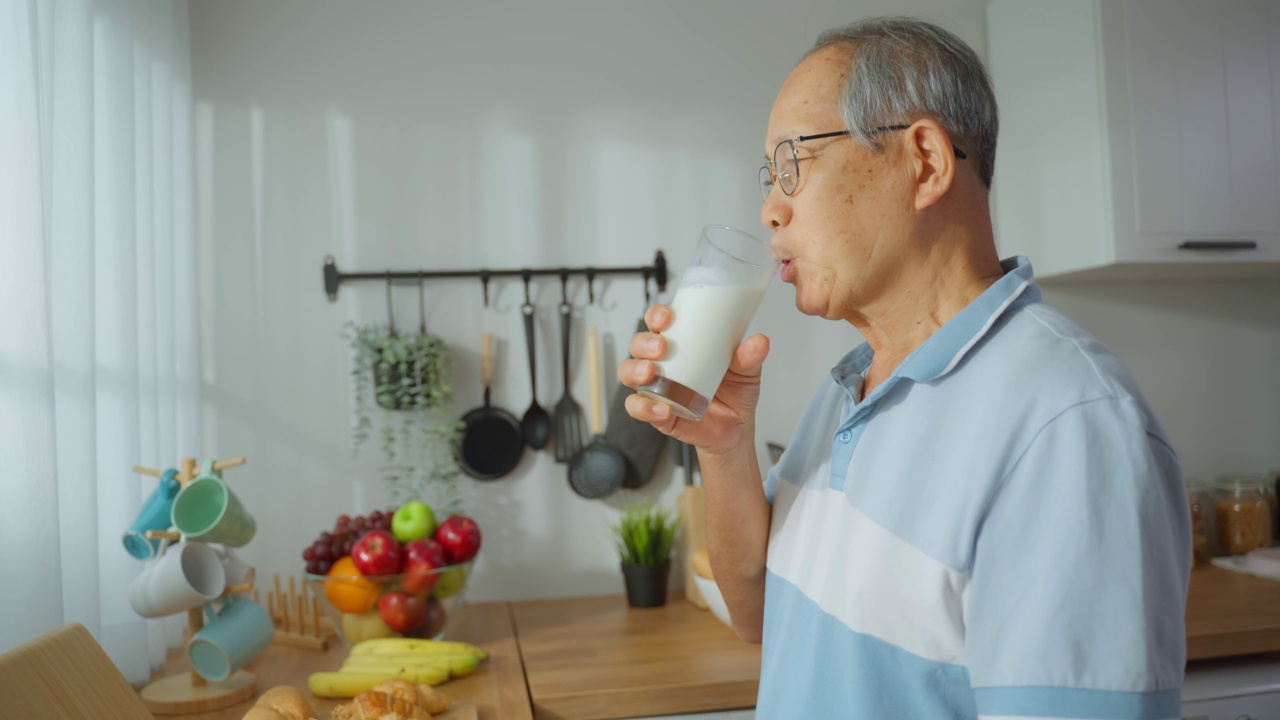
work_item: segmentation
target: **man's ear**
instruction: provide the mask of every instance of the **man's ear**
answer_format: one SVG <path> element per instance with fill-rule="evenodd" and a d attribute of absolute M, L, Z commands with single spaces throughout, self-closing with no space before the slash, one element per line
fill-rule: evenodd
<path fill-rule="evenodd" d="M 950 189 L 955 178 L 956 162 L 953 145 L 949 136 L 939 123 L 929 118 L 917 121 L 904 131 L 905 152 L 910 178 L 915 188 L 915 210 L 924 210 L 939 201 Z"/>

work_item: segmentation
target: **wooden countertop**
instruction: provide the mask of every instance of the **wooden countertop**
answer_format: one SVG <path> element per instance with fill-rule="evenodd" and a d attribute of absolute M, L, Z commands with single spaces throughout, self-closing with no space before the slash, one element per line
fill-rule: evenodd
<path fill-rule="evenodd" d="M 709 612 L 691 607 L 682 594 L 672 594 L 664 607 L 632 610 L 622 596 L 589 597 L 558 600 L 515 602 L 511 606 L 535 717 L 541 720 L 604 719 L 677 714 L 754 707 L 760 670 L 760 646 L 743 642 Z"/>
<path fill-rule="evenodd" d="M 1210 564 L 1193 569 L 1188 599 L 1186 620 L 1188 661 L 1280 651 L 1280 582 L 1269 580 L 1222 569 Z"/>
<path fill-rule="evenodd" d="M 451 681 L 440 688 L 453 698 L 474 703 L 482 720 L 602 720 L 747 708 L 754 706 L 759 680 L 760 646 L 744 643 L 707 611 L 696 610 L 679 594 L 672 594 L 665 607 L 641 610 L 629 608 L 623 596 L 610 596 L 467 605 L 457 620 L 456 637 L 486 647 L 492 659 L 471 676 Z M 1280 583 L 1206 566 L 1193 571 L 1186 614 L 1189 661 L 1280 651 Z M 282 683 L 304 688 L 310 672 L 336 669 L 347 653 L 337 641 L 324 653 L 273 645 L 246 667 L 257 675 L 259 692 Z M 181 717 L 191 720 L 240 720 L 249 703 L 214 712 Z M 165 674 L 186 671 L 185 659 L 177 653 L 169 661 Z M 338 702 L 313 698 L 316 709 L 323 718 Z"/>
<path fill-rule="evenodd" d="M 464 605 L 450 636 L 486 648 L 491 659 L 469 676 L 452 680 L 438 688 L 455 700 L 474 703 L 480 720 L 532 720 L 532 713 L 508 603 L 480 603 Z M 292 685 L 306 691 L 308 677 L 312 672 L 337 670 L 347 655 L 347 649 L 335 637 L 327 651 L 314 651 L 274 644 L 244 667 L 257 676 L 257 694 L 277 685 Z M 248 702 L 212 712 L 174 716 L 157 715 L 157 719 L 176 718 L 183 720 L 239 720 L 253 704 Z M 169 658 L 164 673 L 156 678 L 188 670 L 189 666 L 181 653 L 174 653 Z M 320 717 L 326 717 L 332 708 L 344 701 L 310 697 L 312 704 Z"/>

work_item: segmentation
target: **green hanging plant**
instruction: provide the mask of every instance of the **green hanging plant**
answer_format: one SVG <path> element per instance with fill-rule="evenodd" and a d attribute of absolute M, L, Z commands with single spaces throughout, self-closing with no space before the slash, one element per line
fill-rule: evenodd
<path fill-rule="evenodd" d="M 426 499 L 448 511 L 457 511 L 459 470 L 453 451 L 463 426 L 453 409 L 452 388 L 453 357 L 443 339 L 427 333 L 393 334 L 386 325 L 348 323 L 344 334 L 353 352 L 352 380 L 355 421 L 352 428 L 353 452 L 356 457 L 375 431 L 375 418 L 381 421 L 376 429 L 383 455 L 382 474 L 396 500 Z"/>

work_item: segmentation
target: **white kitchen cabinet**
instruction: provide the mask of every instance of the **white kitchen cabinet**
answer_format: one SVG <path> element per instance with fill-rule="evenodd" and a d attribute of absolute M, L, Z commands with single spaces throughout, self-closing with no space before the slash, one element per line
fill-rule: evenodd
<path fill-rule="evenodd" d="M 1182 691 L 1182 720 L 1273 720 L 1280 717 L 1280 654 L 1266 654 L 1251 657 L 1193 662 L 1188 666 Z"/>
<path fill-rule="evenodd" d="M 993 192 L 993 218 L 1001 255 L 1028 254 L 1040 275 L 1077 279 L 1280 276 L 1280 2 L 1265 0 L 995 0 L 987 5 L 988 57 L 1000 111 L 1001 126 Z"/>

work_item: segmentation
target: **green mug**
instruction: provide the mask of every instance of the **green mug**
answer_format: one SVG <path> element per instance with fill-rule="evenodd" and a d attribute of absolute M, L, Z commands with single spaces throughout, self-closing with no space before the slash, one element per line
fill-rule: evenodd
<path fill-rule="evenodd" d="M 215 614 L 211 604 L 205 603 L 205 611 L 209 623 L 193 635 L 187 646 L 187 655 L 193 670 L 212 683 L 225 680 L 264 650 L 274 638 L 274 624 L 265 608 L 250 600 L 232 595 L 223 598 L 221 609 Z"/>
<path fill-rule="evenodd" d="M 212 461 L 206 461 L 199 476 L 189 482 L 182 488 L 174 499 L 171 511 L 172 526 L 188 539 L 204 542 L 219 543 L 231 547 L 240 547 L 247 544 L 254 536 L 256 531 L 256 521 L 222 479 L 220 473 L 214 470 Z"/>

